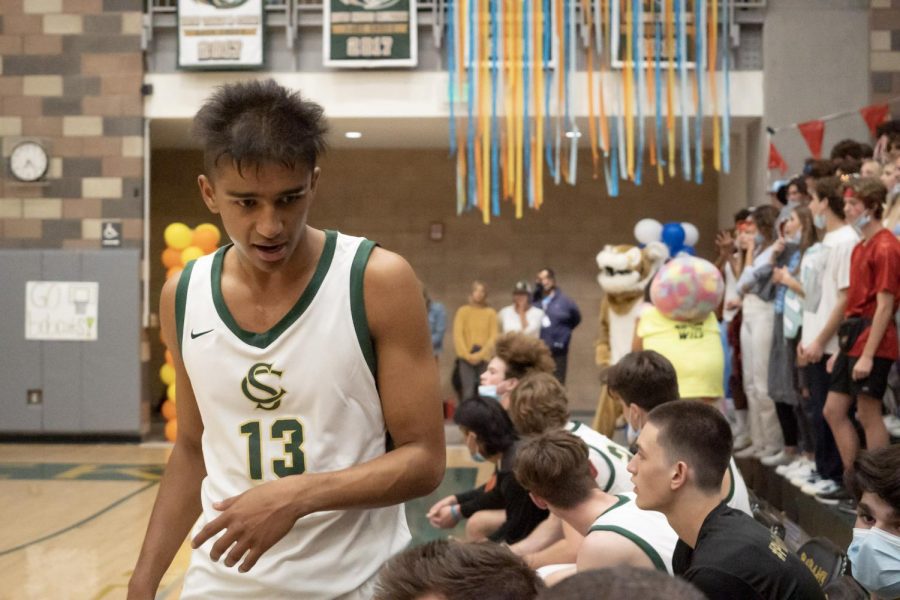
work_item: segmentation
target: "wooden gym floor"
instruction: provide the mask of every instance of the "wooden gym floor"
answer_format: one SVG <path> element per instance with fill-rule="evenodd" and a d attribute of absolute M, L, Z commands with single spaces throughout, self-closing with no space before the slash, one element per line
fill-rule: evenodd
<path fill-rule="evenodd" d="M 136 560 L 167 458 L 171 448 L 169 444 L 86 444 L 82 445 L 0 444 L 0 506 L 5 520 L 0 530 L 0 599 L 111 600 L 125 597 L 128 580 Z M 476 481 L 485 481 L 492 467 L 473 463 L 464 447 L 452 446 L 448 448 L 448 471 L 442 486 L 429 496 L 407 503 L 407 514 L 414 543 L 445 536 L 449 532 L 433 530 L 423 515 L 432 503 L 445 495 L 471 488 Z M 161 583 L 156 600 L 174 600 L 179 597 L 183 576 L 189 562 L 190 548 L 184 543 Z"/>

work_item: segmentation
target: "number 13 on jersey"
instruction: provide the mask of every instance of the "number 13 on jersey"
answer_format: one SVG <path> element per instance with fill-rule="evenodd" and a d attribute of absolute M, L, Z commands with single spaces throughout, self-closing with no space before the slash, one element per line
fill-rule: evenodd
<path fill-rule="evenodd" d="M 284 453 L 281 457 L 271 459 L 272 471 L 279 478 L 302 473 L 305 471 L 305 459 L 303 449 L 304 438 L 302 422 L 294 418 L 274 420 L 269 431 L 264 432 L 261 422 L 257 420 L 244 423 L 240 428 L 241 434 L 247 437 L 249 474 L 252 480 L 263 480 L 262 435 L 267 435 L 269 440 L 278 440 L 283 442 Z"/>

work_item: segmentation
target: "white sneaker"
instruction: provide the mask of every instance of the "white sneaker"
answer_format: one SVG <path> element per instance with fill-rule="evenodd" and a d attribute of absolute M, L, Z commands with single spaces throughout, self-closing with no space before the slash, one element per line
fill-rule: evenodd
<path fill-rule="evenodd" d="M 808 484 L 818 482 L 821 478 L 813 467 L 808 470 L 800 470 L 796 475 L 789 480 L 792 485 L 799 488 Z"/>
<path fill-rule="evenodd" d="M 825 494 L 834 492 L 840 487 L 837 483 L 829 479 L 820 479 L 819 481 L 802 486 L 799 490 L 803 493 L 812 496 L 816 496 L 820 494 Z"/>
<path fill-rule="evenodd" d="M 802 457 L 794 457 L 792 461 L 785 464 L 781 464 L 776 467 L 776 473 L 788 479 L 794 476 L 795 472 L 805 466 L 805 459 Z"/>
<path fill-rule="evenodd" d="M 766 466 L 785 466 L 793 463 L 796 455 L 787 453 L 784 449 L 774 454 L 761 458 L 760 463 Z"/>
<path fill-rule="evenodd" d="M 752 445 L 750 436 L 746 433 L 739 433 L 734 436 L 733 449 L 736 451 L 744 449 Z"/>
<path fill-rule="evenodd" d="M 763 447 L 753 454 L 755 458 L 761 459 L 773 456 L 778 454 L 782 450 L 779 448 Z"/>
<path fill-rule="evenodd" d="M 760 451 L 761 449 L 751 444 L 736 452 L 732 455 L 736 458 L 748 458 L 755 457 L 756 453 Z"/>
<path fill-rule="evenodd" d="M 900 437 L 900 420 L 897 416 L 892 414 L 889 414 L 884 416 L 883 420 L 885 424 L 886 428 L 891 436 L 896 437 Z"/>

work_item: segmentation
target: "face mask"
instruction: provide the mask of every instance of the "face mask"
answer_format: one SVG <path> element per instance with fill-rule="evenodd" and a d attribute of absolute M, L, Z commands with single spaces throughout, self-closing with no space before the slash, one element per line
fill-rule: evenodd
<path fill-rule="evenodd" d="M 785 242 L 789 244 L 799 245 L 801 241 L 801 234 L 798 230 L 798 232 L 785 238 Z"/>
<path fill-rule="evenodd" d="M 627 425 L 626 434 L 627 445 L 630 447 L 634 445 L 640 433 L 640 429 L 634 429 L 629 422 Z"/>
<path fill-rule="evenodd" d="M 870 223 L 871 218 L 868 214 L 864 212 L 854 221 L 853 226 L 856 229 L 861 231 L 864 227 Z"/>
<path fill-rule="evenodd" d="M 895 598 L 900 596 L 900 537 L 888 533 L 878 528 L 867 529 L 853 528 L 853 541 L 848 549 L 848 556 L 851 562 L 853 577 L 869 591 L 877 596 L 885 598 Z"/>
<path fill-rule="evenodd" d="M 761 233 L 757 233 L 754 237 L 755 247 L 760 247 L 764 242 L 764 238 Z"/>
<path fill-rule="evenodd" d="M 486 462 L 486 460 L 483 455 L 479 454 L 481 453 L 477 451 L 474 453 L 470 454 L 471 457 L 474 462 L 478 463 L 482 463 Z"/>
<path fill-rule="evenodd" d="M 825 229 L 827 224 L 826 218 L 824 214 L 820 213 L 821 214 L 815 214 L 813 218 L 815 227 L 821 229 Z"/>
<path fill-rule="evenodd" d="M 495 400 L 499 400 L 499 396 L 497 392 L 497 385 L 478 385 L 478 395 L 481 396 L 491 398 Z"/>

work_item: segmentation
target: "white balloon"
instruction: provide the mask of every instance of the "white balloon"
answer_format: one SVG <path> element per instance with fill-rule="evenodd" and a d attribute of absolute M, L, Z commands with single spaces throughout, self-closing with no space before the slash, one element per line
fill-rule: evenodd
<path fill-rule="evenodd" d="M 649 218 L 645 218 L 637 222 L 634 228 L 634 236 L 637 241 L 643 244 L 648 244 L 652 242 L 660 240 L 663 226 L 660 222 Z"/>
<path fill-rule="evenodd" d="M 685 222 L 681 223 L 685 233 L 685 238 L 684 245 L 694 247 L 699 239 L 699 232 L 697 228 L 693 224 Z"/>

